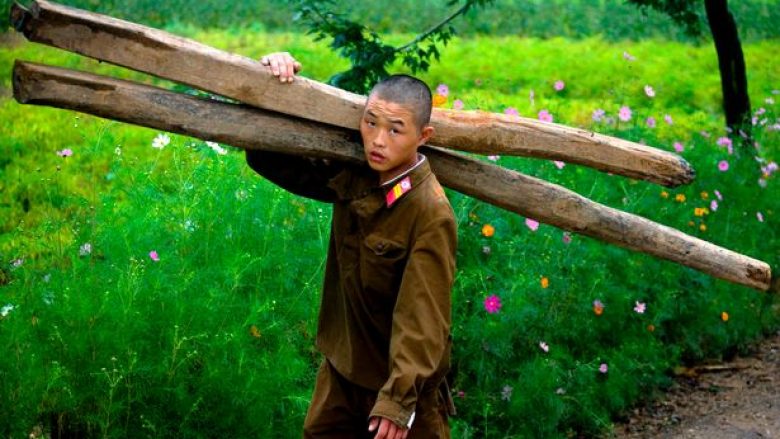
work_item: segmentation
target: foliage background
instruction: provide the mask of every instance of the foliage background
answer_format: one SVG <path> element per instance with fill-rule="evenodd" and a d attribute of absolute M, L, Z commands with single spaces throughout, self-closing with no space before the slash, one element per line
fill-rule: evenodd
<path fill-rule="evenodd" d="M 18 437 L 39 428 L 56 435 L 57 427 L 89 437 L 297 437 L 308 402 L 318 357 L 313 342 L 330 213 L 329 206 L 287 194 L 250 172 L 241 152 L 223 144 L 226 154 L 202 142 L 175 135 L 162 150 L 151 147 L 157 132 L 59 110 L 17 105 L 10 96 L 12 60 L 26 59 L 172 86 L 131 72 L 28 43 L 6 33 L 0 54 L 0 305 L 0 435 Z M 456 437 L 558 437 L 602 434 L 631 407 L 662 390 L 674 365 L 729 357 L 749 350 L 752 341 L 780 327 L 778 297 L 739 287 L 680 266 L 573 235 L 567 244 L 561 231 L 543 224 L 533 231 L 523 218 L 449 191 L 459 222 L 459 270 L 454 296 L 454 390 L 459 414 L 452 422 Z M 676 141 L 698 173 L 694 184 L 671 190 L 569 164 L 562 168 L 547 160 L 500 157 L 496 163 L 560 184 L 597 201 L 631 212 L 779 266 L 777 174 L 761 175 L 761 167 L 778 160 L 778 41 L 770 24 L 777 2 L 735 2 L 733 7 L 767 11 L 736 17 L 751 42 L 744 46 L 754 106 L 761 164 L 717 144 L 722 135 L 717 64 L 711 46 L 678 38 L 675 32 L 645 34 L 642 26 L 625 26 L 620 33 L 603 20 L 620 16 L 613 2 L 564 2 L 556 15 L 541 2 L 522 19 L 540 27 L 520 38 L 510 28 L 479 30 L 475 23 L 491 15 L 474 17 L 423 78 L 432 86 L 448 85 L 447 108 L 460 100 L 466 109 L 518 112 L 532 118 L 545 109 L 558 121 L 672 150 Z M 303 62 L 305 75 L 321 80 L 346 67 L 325 45 L 273 22 L 271 14 L 253 12 L 271 3 L 188 3 L 187 15 L 212 18 L 187 21 L 181 3 L 114 4 L 91 2 L 88 7 L 160 25 L 222 49 L 254 57 L 279 48 L 290 50 Z M 440 16 L 432 6 L 411 15 L 368 16 L 381 28 Z M 487 313 L 483 302 L 492 295 L 503 303 L 498 313 Z M 566 32 L 567 6 L 593 21 L 572 20 Z M 633 109 L 629 122 L 616 117 L 622 105 Z M 243 22 L 251 13 L 265 18 L 262 23 Z M 593 121 L 593 110 L 605 109 L 604 120 Z M 481 232 L 488 223 L 495 231 L 490 238 Z M 656 97 L 646 96 L 644 85 L 652 85 Z M 730 163 L 728 172 L 717 169 L 723 159 Z M 394 34 L 388 38 L 407 41 L 410 35 Z M 604 305 L 600 315 L 594 310 L 596 299 Z M 647 307 L 644 313 L 634 311 L 638 301 Z M 553 86 L 560 79 L 566 84 L 559 92 Z"/>

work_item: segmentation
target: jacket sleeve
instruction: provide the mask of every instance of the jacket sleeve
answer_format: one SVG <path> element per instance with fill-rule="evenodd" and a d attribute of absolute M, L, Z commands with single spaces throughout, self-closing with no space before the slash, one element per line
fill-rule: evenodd
<path fill-rule="evenodd" d="M 246 162 L 256 172 L 270 181 L 294 194 L 326 202 L 333 202 L 337 198 L 335 193 L 327 184 L 333 177 L 344 169 L 343 163 L 281 153 L 255 150 L 246 150 Z"/>
<path fill-rule="evenodd" d="M 412 245 L 403 276 L 394 311 L 390 347 L 390 376 L 380 390 L 371 415 L 387 418 L 400 426 L 410 427 L 418 397 L 429 378 L 436 378 L 437 382 L 428 383 L 438 388 L 439 380 L 450 366 L 441 364 L 449 361 L 451 314 L 451 288 L 454 280 L 457 239 L 457 229 L 453 215 L 438 217 L 425 226 Z"/>

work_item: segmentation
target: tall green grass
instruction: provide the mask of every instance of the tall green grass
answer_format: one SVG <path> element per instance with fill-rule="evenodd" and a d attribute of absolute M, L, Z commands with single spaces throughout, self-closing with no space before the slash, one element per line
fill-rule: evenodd
<path fill-rule="evenodd" d="M 321 276 L 329 229 L 330 206 L 290 195 L 257 176 L 243 163 L 243 152 L 227 147 L 224 156 L 200 141 L 174 135 L 162 150 L 151 147 L 159 132 L 59 110 L 18 105 L 10 99 L 10 68 L 16 57 L 137 79 L 143 76 L 24 42 L 5 43 L 0 58 L 4 90 L 0 106 L 0 303 L 0 346 L 0 435 L 19 437 L 39 426 L 53 435 L 69 433 L 84 437 L 297 437 L 308 405 L 318 354 L 313 349 Z M 453 387 L 459 415 L 451 421 L 456 437 L 560 437 L 602 434 L 629 409 L 665 387 L 671 367 L 682 363 L 727 357 L 750 349 L 751 342 L 780 326 L 778 297 L 721 281 L 687 268 L 542 225 L 533 231 L 524 218 L 449 191 L 459 222 L 458 274 L 453 295 Z M 769 102 L 780 99 L 775 40 L 745 46 L 754 108 L 764 108 L 755 128 L 761 164 L 736 145 L 732 156 L 716 142 L 723 134 L 714 50 L 661 41 L 611 43 L 599 38 L 549 40 L 481 37 L 454 41 L 424 79 L 433 87 L 445 83 L 450 89 L 445 107 L 461 100 L 465 108 L 503 112 L 511 108 L 531 118 L 548 109 L 556 122 L 585 127 L 673 151 L 675 141 L 684 145 L 681 155 L 695 167 L 698 176 L 691 185 L 671 190 L 569 164 L 562 168 L 547 160 L 499 157 L 497 163 L 565 186 L 590 198 L 778 265 L 778 174 L 762 177 L 760 167 L 778 159 L 777 105 Z M 214 46 L 253 57 L 284 47 L 300 57 L 306 75 L 322 80 L 346 66 L 324 47 L 296 34 L 235 33 L 191 30 L 189 35 Z M 501 299 L 500 311 L 490 314 L 483 304 L 490 295 Z M 632 108 L 632 120 L 620 121 L 616 115 L 622 105 Z M 604 120 L 593 122 L 592 111 L 602 108 Z M 643 86 L 651 84 L 657 95 L 648 98 Z M 495 228 L 492 237 L 482 233 L 485 224 Z M 557 79 L 566 82 L 561 92 L 552 87 Z M 731 166 L 725 173 L 717 168 L 723 159 Z M 647 127 L 646 117 L 656 118 L 656 128 Z M 597 300 L 604 306 L 599 315 L 593 307 Z M 56 154 L 70 148 L 69 158 Z"/>

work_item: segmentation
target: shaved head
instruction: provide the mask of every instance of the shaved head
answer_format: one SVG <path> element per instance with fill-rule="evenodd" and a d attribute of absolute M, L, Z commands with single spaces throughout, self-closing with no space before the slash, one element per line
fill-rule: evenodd
<path fill-rule="evenodd" d="M 432 97 L 431 92 L 427 85 L 422 81 L 409 75 L 401 74 L 392 75 L 376 84 L 371 91 L 369 98 L 374 97 L 403 106 L 413 113 L 418 132 L 424 127 L 429 124 L 432 107 Z"/>

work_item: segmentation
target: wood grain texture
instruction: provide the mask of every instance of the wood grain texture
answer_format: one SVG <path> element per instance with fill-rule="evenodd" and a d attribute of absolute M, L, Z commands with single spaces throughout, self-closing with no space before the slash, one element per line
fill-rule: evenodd
<path fill-rule="evenodd" d="M 31 41 L 49 45 L 188 85 L 262 108 L 344 128 L 357 129 L 366 98 L 301 76 L 291 84 L 281 84 L 258 62 L 249 58 L 218 50 L 209 46 L 156 29 L 42 0 L 32 2 L 29 10 L 17 5 L 12 6 L 12 24 Z M 689 183 L 696 177 L 693 168 L 678 155 L 651 147 L 581 129 L 514 116 L 476 111 L 446 110 L 435 108 L 431 119 L 437 133 L 430 143 L 449 148 L 483 154 L 515 155 L 555 160 L 592 167 L 601 171 L 646 180 L 670 187 Z"/>
<path fill-rule="evenodd" d="M 197 98 L 131 82 L 37 64 L 17 62 L 13 74 L 14 97 L 21 103 L 53 106 L 75 110 L 103 117 L 229 144 L 246 149 L 261 149 L 365 163 L 358 132 L 262 110 L 253 107 Z M 685 265 L 719 278 L 760 290 L 768 290 L 772 281 L 770 267 L 765 262 L 743 255 L 638 216 L 599 204 L 558 185 L 436 147 L 423 147 L 422 152 L 429 157 L 432 168 L 443 185 L 508 210 L 566 230 Z"/>

